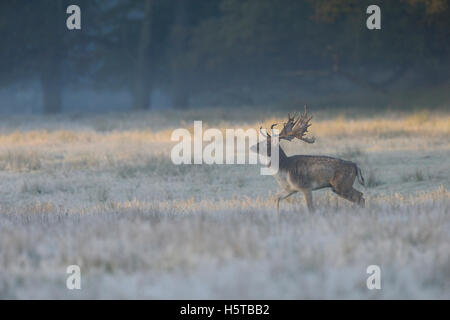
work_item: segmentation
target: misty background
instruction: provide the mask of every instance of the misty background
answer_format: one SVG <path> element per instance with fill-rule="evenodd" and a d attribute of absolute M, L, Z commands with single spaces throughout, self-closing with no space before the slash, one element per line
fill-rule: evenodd
<path fill-rule="evenodd" d="M 415 0 L 381 1 L 337 0 L 114 0 L 108 1 L 94 0 L 62 1 L 48 0 L 5 0 L 0 3 L 0 113 L 26 113 L 95 112 L 162 109 L 166 108 L 185 109 L 197 107 L 249 107 L 272 106 L 279 108 L 308 104 L 336 107 L 358 106 L 384 108 L 448 108 L 450 87 L 450 6 L 448 0 Z M 381 7 L 381 30 L 367 30 L 366 25 L 366 9 L 371 3 Z M 81 8 L 81 30 L 67 30 L 67 6 L 75 4 Z"/>

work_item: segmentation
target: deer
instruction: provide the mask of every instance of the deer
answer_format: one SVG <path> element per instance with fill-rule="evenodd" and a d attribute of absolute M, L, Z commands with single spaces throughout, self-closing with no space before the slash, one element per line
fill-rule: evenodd
<path fill-rule="evenodd" d="M 357 164 L 353 162 L 327 156 L 317 155 L 301 155 L 287 156 L 279 144 L 279 162 L 278 171 L 273 175 L 277 182 L 282 187 L 282 191 L 277 194 L 276 199 L 276 209 L 278 214 L 280 201 L 285 199 L 298 192 L 302 192 L 305 198 L 308 209 L 312 213 L 315 209 L 313 204 L 312 191 L 325 188 L 329 188 L 340 197 L 352 202 L 364 208 L 365 204 L 363 193 L 353 188 L 354 181 L 357 177 L 359 184 L 365 185 L 361 170 Z M 292 117 L 288 113 L 288 120 L 284 125 L 278 136 L 279 140 L 291 141 L 295 138 L 312 145 L 315 141 L 315 137 L 306 137 L 312 116 L 308 115 L 306 105 L 303 114 L 297 115 L 295 112 Z M 272 139 L 274 135 L 273 128 L 279 124 L 274 124 L 263 134 L 261 126 L 260 131 L 266 139 L 249 148 L 254 152 L 267 157 L 270 166 Z M 268 152 L 261 152 L 266 149 Z"/>

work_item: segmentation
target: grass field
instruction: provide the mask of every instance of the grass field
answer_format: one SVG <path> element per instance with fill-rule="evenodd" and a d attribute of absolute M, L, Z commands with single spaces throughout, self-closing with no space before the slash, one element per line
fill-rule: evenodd
<path fill-rule="evenodd" d="M 450 298 L 450 113 L 441 112 L 385 112 L 368 116 L 361 112 L 315 112 L 311 132 L 318 138 L 312 146 L 298 141 L 281 144 L 288 154 L 323 154 L 356 161 L 362 169 L 368 187 L 354 186 L 365 194 L 366 209 L 355 208 L 326 189 L 313 194 L 317 212 L 308 214 L 301 194 L 281 203 L 280 215 L 275 214 L 274 197 L 279 188 L 272 176 L 260 176 L 257 165 L 173 165 L 170 159 L 171 133 L 174 128 L 192 128 L 194 120 L 203 120 L 204 127 L 233 128 L 255 128 L 284 120 L 284 112 L 214 109 L 185 111 L 155 111 L 144 113 L 89 114 L 52 116 L 8 116 L 0 118 L 0 298 L 227 298 L 282 299 L 313 298 Z M 66 267 L 74 264 L 81 266 L 82 290 L 66 289 Z M 382 290 L 368 290 L 366 267 L 373 264 L 381 266 Z"/>

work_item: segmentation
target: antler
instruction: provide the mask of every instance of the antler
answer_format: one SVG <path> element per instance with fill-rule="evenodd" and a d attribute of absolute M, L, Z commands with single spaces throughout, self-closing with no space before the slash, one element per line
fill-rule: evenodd
<path fill-rule="evenodd" d="M 272 131 L 275 126 L 277 126 L 276 122 L 275 124 L 272 124 L 270 128 L 270 133 L 272 133 L 270 134 L 269 135 L 269 130 L 266 130 L 266 137 L 271 137 L 271 135 L 272 134 L 273 134 L 273 131 Z M 262 131 L 262 125 L 260 128 L 260 132 L 263 136 L 265 134 Z"/>
<path fill-rule="evenodd" d="M 315 138 L 313 137 L 309 138 L 304 136 L 311 125 L 310 121 L 312 118 L 312 116 L 308 116 L 307 112 L 307 108 L 305 104 L 304 113 L 296 118 L 296 112 L 292 117 L 288 113 L 288 121 L 285 123 L 283 128 L 279 135 L 279 139 L 284 139 L 290 141 L 294 138 L 299 139 L 308 143 L 315 143 Z"/>

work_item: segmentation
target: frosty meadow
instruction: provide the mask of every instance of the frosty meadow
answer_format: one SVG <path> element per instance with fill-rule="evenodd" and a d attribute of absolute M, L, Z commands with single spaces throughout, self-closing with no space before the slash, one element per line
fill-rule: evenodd
<path fill-rule="evenodd" d="M 256 120 L 254 110 L 244 108 L 235 113 L 219 109 L 90 115 L 30 116 L 8 115 L 0 119 L 0 298 L 186 298 L 261 299 L 280 298 L 449 298 L 450 190 L 450 117 L 448 113 L 402 112 L 382 113 L 369 117 L 365 114 L 315 111 L 312 132 L 318 141 L 312 144 L 297 140 L 279 142 L 286 155 L 326 155 L 358 163 L 364 173 L 366 209 L 361 209 L 326 189 L 314 191 L 315 213 L 308 212 L 303 196 L 293 195 L 281 203 L 278 216 L 274 211 L 278 184 L 273 177 L 261 175 L 258 165 L 174 165 L 170 157 L 175 142 L 171 141 L 172 131 L 201 118 L 205 128 L 248 130 L 286 122 L 286 112 L 262 111 Z M 82 275 L 81 290 L 67 290 L 67 265 L 80 265 Z M 368 290 L 367 265 L 379 265 L 383 273 L 381 290 Z"/>

